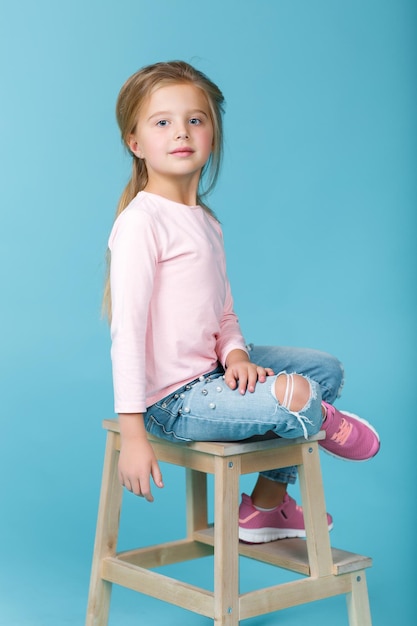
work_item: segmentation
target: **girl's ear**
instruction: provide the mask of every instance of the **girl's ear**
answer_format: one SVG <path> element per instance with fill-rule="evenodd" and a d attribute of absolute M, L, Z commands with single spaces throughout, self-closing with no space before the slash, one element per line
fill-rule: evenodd
<path fill-rule="evenodd" d="M 143 154 L 136 139 L 134 135 L 130 135 L 127 141 L 129 148 L 133 154 L 139 158 L 143 159 Z"/>

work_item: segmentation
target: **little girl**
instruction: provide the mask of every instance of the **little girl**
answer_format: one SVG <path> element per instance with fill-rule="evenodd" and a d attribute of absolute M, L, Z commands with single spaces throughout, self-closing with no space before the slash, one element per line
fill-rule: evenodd
<path fill-rule="evenodd" d="M 150 475 L 157 487 L 163 487 L 161 471 L 146 432 L 178 443 L 195 440 L 243 440 L 254 436 L 307 437 L 323 429 L 327 437 L 319 445 L 335 456 L 356 461 L 369 459 L 379 451 L 379 437 L 372 427 L 357 416 L 337 410 L 333 405 L 342 385 L 342 366 L 335 358 L 314 350 L 246 345 L 235 312 L 226 270 L 222 232 L 218 221 L 202 199 L 216 182 L 222 154 L 222 117 L 224 100 L 221 91 L 202 73 L 186 63 L 177 61 L 147 66 L 129 78 L 120 91 L 117 104 L 117 118 L 123 140 L 133 158 L 133 174 L 121 198 L 109 242 L 110 273 L 105 298 L 111 320 L 112 354 L 115 408 L 119 416 L 121 435 L 119 474 L 121 483 L 130 491 L 151 501 Z M 303 511 L 287 493 L 287 484 L 296 481 L 295 467 L 261 473 L 250 497 L 244 493 L 240 507 L 239 536 L 243 541 L 264 542 L 280 538 L 305 536 Z M 329 529 L 333 521 L 328 514 Z"/>

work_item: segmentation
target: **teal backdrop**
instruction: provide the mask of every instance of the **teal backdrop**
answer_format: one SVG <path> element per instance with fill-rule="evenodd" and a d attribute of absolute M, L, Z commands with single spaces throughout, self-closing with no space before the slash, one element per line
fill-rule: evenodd
<path fill-rule="evenodd" d="M 129 175 L 130 163 L 121 146 L 114 118 L 115 99 L 124 80 L 145 63 L 181 58 L 194 64 L 222 87 L 226 97 L 226 152 L 223 173 L 210 203 L 222 221 L 236 309 L 249 342 L 317 347 L 337 355 L 345 364 L 347 376 L 341 407 L 358 412 L 376 425 L 382 438 L 382 451 L 371 463 L 348 464 L 322 455 L 327 507 L 336 520 L 331 542 L 338 547 L 374 557 L 368 580 L 374 626 L 410 626 L 415 623 L 415 565 L 416 465 L 414 457 L 416 323 L 416 28 L 417 6 L 414 0 L 142 0 L 0 1 L 0 157 L 1 387 L 0 626 L 76 626 L 84 623 L 104 442 L 101 420 L 113 414 L 108 328 L 99 315 L 105 251 L 117 199 Z M 184 526 L 182 472 L 164 467 L 166 486 L 152 505 L 126 494 L 121 546 L 180 537 Z M 208 626 L 210 620 L 125 591 L 114 590 L 110 625 Z M 248 626 L 348 625 L 343 597 L 248 620 Z M 250 562 L 242 565 L 242 586 L 273 584 L 278 573 Z M 186 564 L 183 576 L 211 579 L 202 565 Z M 246 477 L 241 489 L 250 489 L 254 477 Z"/>

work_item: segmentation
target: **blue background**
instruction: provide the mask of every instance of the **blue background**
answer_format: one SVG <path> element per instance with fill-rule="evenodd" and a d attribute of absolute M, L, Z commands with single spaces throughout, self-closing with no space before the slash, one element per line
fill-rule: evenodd
<path fill-rule="evenodd" d="M 104 442 L 101 420 L 113 415 L 108 329 L 100 314 L 105 248 L 117 200 L 131 168 L 120 143 L 113 113 L 118 91 L 125 79 L 145 63 L 178 58 L 192 62 L 222 87 L 227 100 L 225 165 L 211 204 L 223 223 L 236 308 L 248 341 L 316 347 L 337 355 L 346 365 L 347 379 L 341 408 L 359 412 L 377 426 L 383 446 L 378 458 L 367 464 L 343 463 L 322 455 L 327 507 L 335 518 L 332 545 L 374 557 L 368 583 L 375 626 L 410 625 L 415 622 L 415 467 L 415 307 L 416 102 L 416 3 L 412 0 L 230 0 L 54 1 L 0 0 L 0 94 L 1 326 L 2 330 L 1 393 L 0 626 L 76 626 L 84 623 Z M 180 537 L 184 527 L 182 471 L 165 468 L 165 488 L 152 506 L 127 494 L 120 546 L 133 547 L 140 537 L 149 542 Z M 206 625 L 210 620 L 126 591 L 114 589 L 110 626 L 139 624 Z M 316 624 L 323 626 L 348 625 L 343 597 L 246 621 L 249 626 Z M 278 574 L 271 568 L 245 561 L 242 566 L 242 586 L 273 584 Z M 183 566 L 184 576 L 211 580 L 203 562 Z M 244 477 L 242 488 L 250 489 L 254 478 Z"/>

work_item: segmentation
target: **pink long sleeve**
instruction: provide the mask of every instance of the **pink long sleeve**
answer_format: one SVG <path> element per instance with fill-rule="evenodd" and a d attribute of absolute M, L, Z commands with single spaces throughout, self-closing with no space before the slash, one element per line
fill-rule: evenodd
<path fill-rule="evenodd" d="M 222 233 L 219 224 L 200 207 L 190 207 L 167 200 L 157 195 L 141 192 L 116 220 L 109 241 L 111 260 L 112 323 L 111 328 L 112 346 L 111 350 L 116 413 L 144 412 L 146 408 L 184 384 L 215 368 L 219 360 L 223 365 L 229 351 L 237 348 L 245 350 L 245 344 L 233 307 L 232 297 L 226 273 Z"/>

